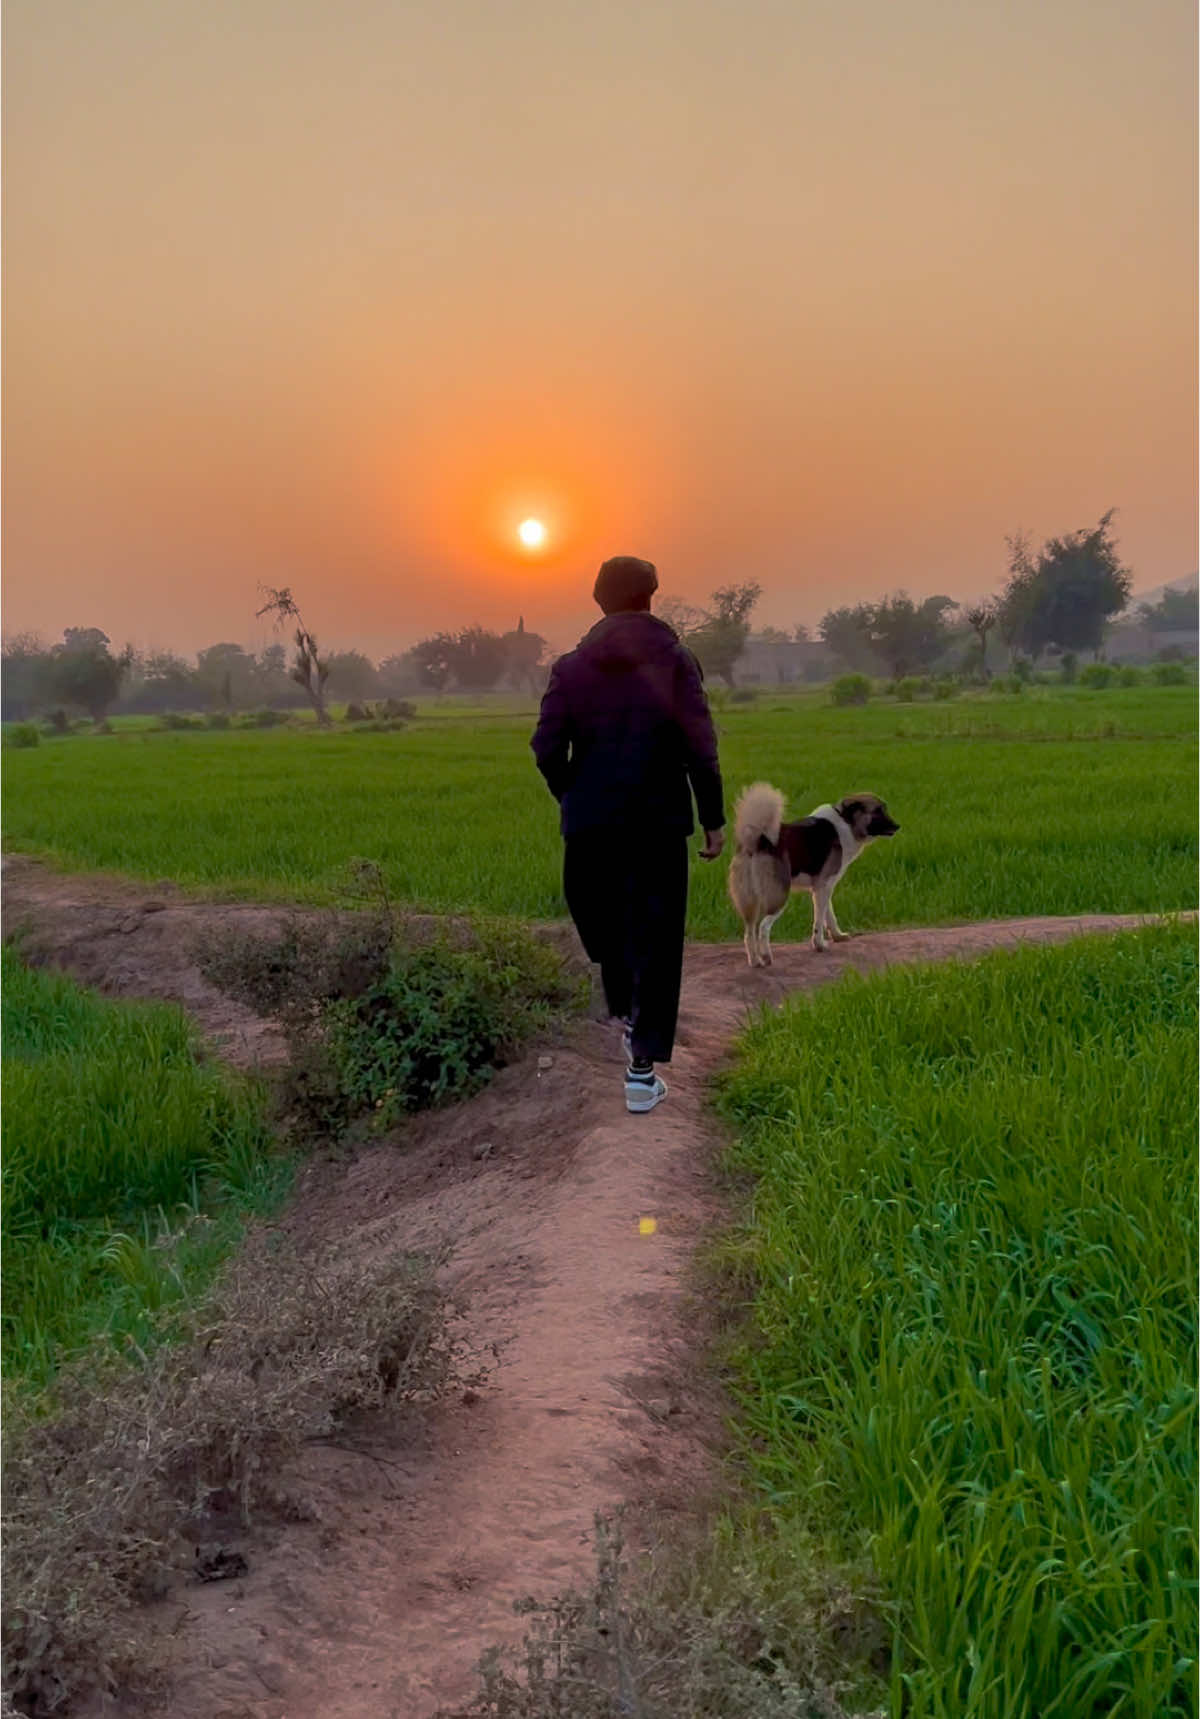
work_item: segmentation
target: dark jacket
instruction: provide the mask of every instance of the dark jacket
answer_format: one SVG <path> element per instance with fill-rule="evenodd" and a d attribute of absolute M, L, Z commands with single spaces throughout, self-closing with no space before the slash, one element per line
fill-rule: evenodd
<path fill-rule="evenodd" d="M 537 764 L 562 809 L 562 832 L 567 837 L 591 830 L 636 828 L 638 832 L 692 834 L 692 793 L 702 828 L 715 831 L 725 824 L 716 739 L 697 662 L 668 624 L 647 612 L 624 612 L 606 617 L 553 666 L 532 745 Z"/>

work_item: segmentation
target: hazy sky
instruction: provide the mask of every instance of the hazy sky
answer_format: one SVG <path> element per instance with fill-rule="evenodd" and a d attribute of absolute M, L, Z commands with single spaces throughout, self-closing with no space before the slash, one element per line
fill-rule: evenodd
<path fill-rule="evenodd" d="M 563 647 L 594 617 L 587 592 L 598 560 L 617 551 L 655 558 L 664 590 L 700 598 L 716 584 L 753 576 L 767 587 L 760 619 L 784 625 L 898 587 L 965 598 L 1002 582 L 1007 532 L 1044 536 L 1091 523 L 1110 505 L 1140 589 L 1196 568 L 1195 25 L 1188 0 L 280 0 L 6 0 L 4 8 L 4 630 L 99 624 L 115 639 L 192 649 L 216 639 L 254 640 L 257 583 L 291 583 L 321 641 L 384 654 L 442 626 L 528 622 Z M 547 523 L 548 549 L 522 552 L 515 526 L 528 515 Z"/>

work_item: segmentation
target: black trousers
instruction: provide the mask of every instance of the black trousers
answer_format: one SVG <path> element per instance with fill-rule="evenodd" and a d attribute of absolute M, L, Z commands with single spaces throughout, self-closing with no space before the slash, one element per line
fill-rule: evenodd
<path fill-rule="evenodd" d="M 569 910 L 590 960 L 599 964 L 609 1013 L 630 1020 L 634 1059 L 669 1062 L 673 1048 L 679 1002 L 688 887 L 687 839 L 682 835 L 632 836 L 624 832 L 596 831 L 567 837 L 564 860 L 564 889 Z"/>

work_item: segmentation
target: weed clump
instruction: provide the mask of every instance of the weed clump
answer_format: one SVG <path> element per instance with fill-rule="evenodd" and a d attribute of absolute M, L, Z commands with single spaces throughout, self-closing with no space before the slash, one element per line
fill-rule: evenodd
<path fill-rule="evenodd" d="M 304 1502 L 286 1495 L 283 1468 L 304 1443 L 329 1436 L 353 1412 L 431 1401 L 465 1381 L 448 1308 L 435 1287 L 431 1262 L 390 1252 L 371 1260 L 332 1254 L 311 1262 L 268 1231 L 255 1234 L 193 1314 L 186 1339 L 125 1356 L 102 1342 L 64 1368 L 41 1398 L 10 1391 L 5 1404 L 5 1612 L 3 1642 L 5 1690 L 26 1713 L 54 1712 L 92 1690 L 143 1689 L 155 1679 L 155 1651 L 137 1602 L 160 1596 L 185 1568 L 212 1520 L 304 1511 Z"/>
<path fill-rule="evenodd" d="M 524 1600 L 515 1609 L 532 1620 L 521 1649 L 515 1654 L 492 1648 L 479 1662 L 479 1693 L 467 1706 L 440 1712 L 435 1719 L 614 1719 L 620 1714 L 644 1719 L 881 1719 L 845 1702 L 867 1689 L 877 1693 L 887 1630 L 871 1606 L 842 1591 L 798 1598 L 790 1609 L 804 1619 L 779 1615 L 735 1572 L 726 1572 L 715 1590 L 701 1582 L 680 1593 L 678 1579 L 635 1580 L 625 1564 L 620 1522 L 598 1516 L 595 1523 L 596 1575 L 588 1592 L 572 1591 L 546 1603 Z"/>

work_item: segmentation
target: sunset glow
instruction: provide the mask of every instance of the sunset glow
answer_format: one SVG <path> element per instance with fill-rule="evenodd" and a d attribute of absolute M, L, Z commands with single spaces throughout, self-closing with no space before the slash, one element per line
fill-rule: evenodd
<path fill-rule="evenodd" d="M 591 622 L 595 567 L 618 549 L 654 560 L 664 592 L 696 602 L 740 577 L 763 584 L 757 623 L 787 628 L 898 588 L 971 600 L 1003 582 L 1008 533 L 1044 540 L 1117 510 L 1118 540 L 1142 591 L 1195 570 L 1195 10 L 1182 0 L 1097 8 L 1086 1 L 788 7 L 771 0 L 665 0 L 662 8 L 362 6 L 352 28 L 322 0 L 263 7 L 185 0 L 148 11 L 142 0 L 88 7 L 10 0 L 5 14 L 5 631 L 99 625 L 117 641 L 193 652 L 217 639 L 252 641 L 258 583 L 291 585 L 322 642 L 383 657 L 444 628 L 525 622 L 563 649 Z"/>

